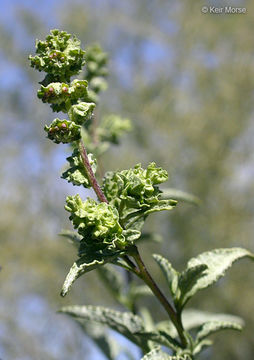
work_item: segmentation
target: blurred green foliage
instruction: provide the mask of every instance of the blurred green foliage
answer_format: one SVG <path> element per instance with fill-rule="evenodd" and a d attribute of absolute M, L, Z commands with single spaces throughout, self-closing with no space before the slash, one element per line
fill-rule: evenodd
<path fill-rule="evenodd" d="M 226 16 L 201 14 L 202 1 L 186 0 L 167 2 L 160 0 L 156 2 L 142 0 L 138 2 L 132 0 L 127 3 L 109 2 L 63 2 L 53 15 L 62 29 L 76 34 L 84 45 L 97 41 L 110 55 L 109 87 L 101 97 L 102 103 L 97 116 L 114 111 L 133 120 L 134 128 L 121 147 L 111 149 L 103 157 L 104 168 L 111 170 L 129 168 L 139 161 L 145 165 L 152 160 L 167 170 L 171 176 L 170 186 L 196 194 L 201 199 L 201 206 L 180 205 L 167 215 L 162 214 L 150 219 L 147 229 L 157 232 L 164 237 L 164 241 L 142 249 L 145 261 L 156 275 L 157 267 L 151 259 L 151 252 L 163 253 L 176 268 L 181 268 L 188 258 L 216 247 L 242 246 L 254 251 L 252 238 L 254 207 L 253 194 L 253 98 L 254 81 L 252 24 L 254 19 L 254 3 L 249 0 L 244 2 L 248 14 Z M 25 40 L 19 43 L 18 32 L 2 25 L 0 43 L 5 62 L 20 70 L 20 79 L 7 75 L 1 85 L 2 93 L 0 101 L 1 119 L 0 140 L 4 155 L 0 157 L 1 211 L 0 225 L 1 253 L 0 333 L 2 357 L 14 359 L 28 358 L 37 359 L 84 359 L 82 333 L 71 322 L 54 313 L 59 306 L 76 303 L 101 305 L 102 294 L 104 305 L 110 305 L 111 299 L 94 274 L 88 274 L 72 292 L 69 298 L 62 300 L 58 294 L 67 269 L 71 266 L 74 250 L 54 235 L 69 224 L 63 209 L 64 197 L 73 190 L 59 176 L 65 163 L 65 154 L 45 139 L 43 124 L 52 120 L 52 113 L 34 97 L 39 77 L 28 66 L 27 57 L 34 45 L 34 37 L 43 38 L 50 28 L 32 7 L 28 9 L 19 5 L 15 14 Z M 253 299 L 250 293 L 254 274 L 249 272 L 249 266 L 244 267 L 238 264 L 230 272 L 223 291 L 219 291 L 220 283 L 194 300 L 189 305 L 212 311 L 233 313 L 246 319 L 246 327 L 241 336 L 231 333 L 216 339 L 212 353 L 204 353 L 201 359 L 233 360 L 240 359 L 252 360 L 254 349 L 252 335 L 254 330 Z M 42 319 L 38 316 L 24 321 L 22 313 L 30 315 L 29 307 L 35 296 L 49 306 Z M 54 341 L 62 346 L 62 356 L 57 351 L 57 344 L 50 346 L 51 328 L 55 330 Z M 165 318 L 156 303 L 158 321 Z M 85 359 L 92 358 L 86 350 Z M 147 306 L 155 306 L 147 299 Z"/>

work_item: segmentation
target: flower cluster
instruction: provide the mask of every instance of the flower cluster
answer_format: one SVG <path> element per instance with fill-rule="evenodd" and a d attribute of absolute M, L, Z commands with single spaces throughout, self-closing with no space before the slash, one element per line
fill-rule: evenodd
<path fill-rule="evenodd" d="M 88 95 L 87 86 L 88 84 L 86 80 L 73 80 L 71 84 L 69 85 L 65 83 L 55 82 L 57 83 L 50 83 L 49 85 L 45 86 L 42 85 L 37 94 L 38 98 L 42 100 L 45 103 L 50 103 L 52 110 L 57 112 L 61 111 L 66 113 L 70 108 L 73 104 L 75 104 L 79 101 L 90 101 Z M 94 108 L 96 106 L 92 103 Z"/>
<path fill-rule="evenodd" d="M 76 37 L 72 37 L 64 31 L 55 30 L 51 30 L 51 34 L 47 36 L 45 41 L 36 41 L 36 56 L 28 56 L 31 62 L 31 66 L 40 71 L 44 71 L 48 74 L 44 80 L 44 86 L 54 81 L 70 81 L 70 77 L 80 72 L 85 62 L 85 52 L 80 47 L 80 41 Z"/>
<path fill-rule="evenodd" d="M 76 104 L 71 106 L 68 112 L 69 117 L 76 123 L 82 125 L 83 125 L 84 121 L 84 119 L 90 119 L 93 113 L 93 111 L 95 107 L 95 103 L 91 102 L 79 102 Z"/>
<path fill-rule="evenodd" d="M 131 227 L 140 230 L 147 215 L 153 212 L 164 210 L 171 210 L 176 205 L 176 201 L 172 200 L 161 200 L 160 197 L 161 192 L 157 185 L 164 182 L 168 179 L 167 171 L 161 168 L 157 168 L 155 163 L 150 163 L 147 169 L 143 169 L 139 163 L 133 168 L 126 170 L 106 173 L 103 182 L 103 191 L 109 202 L 118 209 L 121 223 L 125 228 Z"/>
<path fill-rule="evenodd" d="M 71 76 L 79 73 L 85 63 L 85 52 L 80 47 L 80 41 L 63 31 L 56 30 L 52 30 L 50 35 L 47 36 L 45 41 L 36 41 L 36 56 L 28 56 L 31 62 L 31 66 L 39 70 L 47 73 L 45 79 L 41 82 L 41 86 L 37 93 L 38 98 L 45 103 L 49 103 L 53 111 L 58 112 L 60 111 L 68 114 L 70 120 L 63 120 L 55 119 L 51 125 L 45 127 L 48 137 L 56 143 L 69 143 L 80 139 L 81 125 L 91 118 L 95 105 L 89 96 L 87 80 L 83 80 L 75 79 L 70 83 Z"/>
<path fill-rule="evenodd" d="M 72 222 L 74 227 L 82 237 L 79 254 L 103 251 L 111 251 L 122 250 L 128 245 L 132 244 L 140 235 L 140 232 L 131 230 L 127 231 L 122 228 L 119 222 L 119 215 L 117 210 L 115 207 L 104 202 L 98 203 L 94 200 L 89 198 L 83 202 L 79 195 L 67 197 L 65 209 L 71 213 L 70 219 Z"/>
<path fill-rule="evenodd" d="M 48 126 L 46 124 L 44 128 L 48 135 L 48 138 L 58 144 L 61 143 L 68 143 L 79 140 L 81 136 L 80 134 L 81 130 L 80 126 L 75 124 L 74 122 L 66 120 L 61 120 L 57 118 Z"/>

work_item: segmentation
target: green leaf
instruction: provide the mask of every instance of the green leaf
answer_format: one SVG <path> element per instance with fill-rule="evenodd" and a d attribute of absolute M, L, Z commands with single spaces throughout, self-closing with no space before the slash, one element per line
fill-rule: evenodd
<path fill-rule="evenodd" d="M 169 261 L 165 258 L 160 255 L 156 254 L 154 254 L 153 257 L 157 263 L 160 267 L 166 279 L 170 289 L 173 298 L 177 298 L 178 282 L 179 273 L 174 269 Z"/>
<path fill-rule="evenodd" d="M 200 203 L 200 202 L 199 198 L 189 193 L 179 190 L 172 188 L 167 188 L 165 189 L 161 189 L 162 191 L 161 195 L 159 196 L 163 199 L 168 199 L 168 198 L 189 203 L 195 205 L 199 205 Z"/>
<path fill-rule="evenodd" d="M 144 241 L 147 242 L 149 241 L 157 243 L 162 243 L 163 239 L 162 235 L 161 235 L 157 233 L 147 232 L 143 231 L 138 241 L 138 243 L 140 243 Z"/>
<path fill-rule="evenodd" d="M 78 232 L 67 230 L 62 230 L 58 235 L 66 238 L 77 248 L 79 248 L 81 239 L 82 239 L 82 236 L 77 233 Z"/>
<path fill-rule="evenodd" d="M 196 340 L 197 343 L 204 339 L 210 335 L 214 333 L 222 330 L 229 329 L 241 331 L 243 327 L 242 326 L 242 325 L 237 322 L 223 321 L 211 321 L 202 325 L 202 326 L 199 332 L 197 333 Z"/>
<path fill-rule="evenodd" d="M 158 330 L 160 331 L 145 331 L 137 333 L 138 336 L 140 336 L 144 337 L 144 339 L 152 341 L 164 346 L 168 347 L 175 351 L 179 350 L 181 347 L 179 343 L 173 338 L 166 333 L 167 332 L 162 331 Z"/>
<path fill-rule="evenodd" d="M 198 257 L 192 259 L 188 262 L 186 270 L 190 269 L 199 265 L 206 265 L 207 267 L 206 273 L 196 281 L 191 290 L 191 296 L 193 296 L 198 290 L 203 289 L 211 285 L 224 275 L 226 270 L 232 266 L 235 261 L 245 257 L 254 258 L 254 255 L 247 250 L 242 248 L 224 248 L 220 249 L 217 249 L 200 254 Z"/>
<path fill-rule="evenodd" d="M 96 322 L 107 326 L 123 335 L 135 343 L 140 345 L 141 343 L 140 339 L 134 334 L 138 332 L 144 330 L 143 320 L 140 317 L 129 312 L 121 312 L 102 307 L 96 306 L 68 306 L 63 308 L 59 311 L 75 318 L 79 318 L 90 321 Z"/>
<path fill-rule="evenodd" d="M 206 312 L 194 309 L 187 309 L 183 311 L 182 318 L 185 330 L 188 330 L 202 326 L 204 323 L 212 321 L 231 322 L 237 323 L 241 326 L 245 325 L 243 321 L 240 317 L 233 315 L 221 313 L 214 313 Z"/>
<path fill-rule="evenodd" d="M 62 178 L 67 180 L 67 181 L 72 183 L 74 185 L 82 185 L 86 188 L 91 188 L 91 185 L 87 175 L 87 171 L 85 167 L 84 166 L 80 153 L 78 149 L 74 149 L 74 150 L 71 156 L 67 158 L 68 163 L 69 161 L 70 167 L 62 174 Z M 93 154 L 89 153 L 88 155 L 88 159 L 94 174 L 96 173 L 97 167 L 97 161 Z"/>
<path fill-rule="evenodd" d="M 121 348 L 117 341 L 111 336 L 108 335 L 104 328 L 99 325 L 86 322 L 86 321 L 79 319 L 75 319 L 80 325 L 85 334 L 89 336 L 106 356 L 108 360 L 113 360 L 117 357 L 120 352 Z"/>
<path fill-rule="evenodd" d="M 176 302 L 178 309 L 181 309 L 193 295 L 194 292 L 195 294 L 195 285 L 199 279 L 206 275 L 207 266 L 208 265 L 202 264 L 196 266 L 188 268 L 180 274 L 179 279 L 179 284 L 178 286 L 180 295 L 179 299 L 176 300 Z"/>
<path fill-rule="evenodd" d="M 208 346 L 212 344 L 213 343 L 205 338 L 219 331 L 229 329 L 241 331 L 242 330 L 242 326 L 239 322 L 225 321 L 210 321 L 205 323 L 204 323 L 201 328 L 198 332 L 195 341 L 194 350 L 194 354 L 198 354 L 202 349 L 204 346 Z"/>
<path fill-rule="evenodd" d="M 110 255 L 112 256 L 106 256 L 102 254 L 96 254 L 96 253 L 89 255 L 88 254 L 84 255 L 79 259 L 75 261 L 68 274 L 65 280 L 62 288 L 61 295 L 62 296 L 64 297 L 68 292 L 73 283 L 82 275 L 103 265 L 110 261 L 112 261 L 115 257 L 119 256 L 119 252 L 115 252 L 117 253 Z"/>
<path fill-rule="evenodd" d="M 211 340 L 207 339 L 200 341 L 195 347 L 193 350 L 193 355 L 199 354 L 205 347 L 208 347 L 212 345 L 214 343 Z"/>
<path fill-rule="evenodd" d="M 215 322 L 213 321 L 237 323 L 239 326 L 243 326 L 244 324 L 243 320 L 239 317 L 233 315 L 220 313 L 214 313 L 206 312 L 194 309 L 185 309 L 182 314 L 182 320 L 184 329 L 187 331 L 198 328 L 207 322 Z M 165 320 L 167 321 L 162 321 L 156 324 L 156 329 L 164 331 L 169 335 L 174 338 L 176 338 L 178 334 L 173 325 L 171 321 Z"/>
<path fill-rule="evenodd" d="M 141 297 L 145 296 L 149 296 L 153 295 L 152 291 L 150 289 L 147 285 L 134 285 L 130 287 L 130 291 L 128 295 L 134 300 L 136 300 Z"/>
<path fill-rule="evenodd" d="M 142 358 L 141 360 L 191 360 L 191 358 L 187 355 L 171 356 L 166 353 L 162 351 L 160 347 L 156 347 L 153 349 Z"/>
<path fill-rule="evenodd" d="M 101 279 L 105 284 L 106 286 L 117 299 L 118 299 L 121 294 L 123 293 L 124 287 L 124 280 L 120 272 L 115 269 L 117 268 L 109 264 L 102 268 L 98 268 L 98 273 Z"/>

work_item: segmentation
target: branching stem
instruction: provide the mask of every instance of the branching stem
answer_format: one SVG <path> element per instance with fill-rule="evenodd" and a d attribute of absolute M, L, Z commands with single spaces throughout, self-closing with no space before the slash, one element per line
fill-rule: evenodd
<path fill-rule="evenodd" d="M 134 265 L 131 261 L 128 256 L 125 256 L 125 259 L 137 276 L 143 279 L 143 280 L 149 287 L 160 302 L 168 314 L 176 329 L 178 333 L 183 346 L 186 347 L 187 345 L 186 339 L 184 335 L 184 330 L 181 322 L 176 312 L 172 306 L 168 301 L 155 282 L 148 271 L 142 259 L 136 246 L 132 246 L 129 251 L 129 255 L 133 256 L 137 264 L 138 268 L 133 266 Z M 81 156 L 89 181 L 97 196 L 100 201 L 108 203 L 108 202 L 97 181 L 90 164 L 85 147 L 81 138 L 79 142 L 79 148 Z"/>

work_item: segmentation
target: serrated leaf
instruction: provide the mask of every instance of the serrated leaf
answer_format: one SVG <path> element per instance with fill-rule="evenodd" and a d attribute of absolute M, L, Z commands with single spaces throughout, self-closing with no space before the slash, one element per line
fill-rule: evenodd
<path fill-rule="evenodd" d="M 102 307 L 96 306 L 68 306 L 62 308 L 60 311 L 71 316 L 75 318 L 80 318 L 85 320 L 92 321 L 105 325 L 118 332 L 126 337 L 130 340 L 139 345 L 141 344 L 140 339 L 134 334 L 144 330 L 144 325 L 142 320 L 140 317 L 129 312 L 121 312 Z"/>
<path fill-rule="evenodd" d="M 192 288 L 191 295 L 192 297 L 198 290 L 203 289 L 211 285 L 224 275 L 226 270 L 231 267 L 233 263 L 237 260 L 245 257 L 254 258 L 254 255 L 247 250 L 242 248 L 224 248 L 220 249 L 217 249 L 200 254 L 199 256 L 190 260 L 187 265 L 187 269 L 189 269 L 199 265 L 206 264 L 207 268 L 206 274 L 198 279 Z"/>
<path fill-rule="evenodd" d="M 201 328 L 198 332 L 195 340 L 194 353 L 195 354 L 197 354 L 201 352 L 204 346 L 210 346 L 213 342 L 208 339 L 205 338 L 219 331 L 229 329 L 241 331 L 242 330 L 242 326 L 239 322 L 225 321 L 210 321 L 205 323 L 204 323 Z"/>
<path fill-rule="evenodd" d="M 178 282 L 178 286 L 180 295 L 180 299 L 177 299 L 177 306 L 180 310 L 183 307 L 192 296 L 194 291 L 195 294 L 195 287 L 194 287 L 198 280 L 205 276 L 207 268 L 207 265 L 203 264 L 201 264 L 188 268 L 180 274 Z"/>
<path fill-rule="evenodd" d="M 156 254 L 153 254 L 153 257 L 161 269 L 166 279 L 170 289 L 173 298 L 177 298 L 178 280 L 179 273 L 176 271 L 168 260 L 160 255 Z"/>
<path fill-rule="evenodd" d="M 200 202 L 199 198 L 194 195 L 191 194 L 183 191 L 172 188 L 167 188 L 165 189 L 161 189 L 162 191 L 160 198 L 164 199 L 168 199 L 168 198 L 189 203 L 196 205 L 199 205 L 200 203 Z"/>
<path fill-rule="evenodd" d="M 239 317 L 233 315 L 220 313 L 216 313 L 204 312 L 199 310 L 193 309 L 185 309 L 182 314 L 182 318 L 183 326 L 186 331 L 197 328 L 203 325 L 204 323 L 212 321 L 218 321 L 233 322 L 243 326 L 244 324 L 243 320 Z M 173 338 L 177 337 L 177 332 L 174 327 L 171 321 L 162 321 L 156 324 L 156 330 L 162 330 L 166 332 Z"/>
<path fill-rule="evenodd" d="M 110 261 L 112 261 L 115 257 L 119 256 L 119 252 L 115 252 L 117 253 L 110 255 L 112 256 L 103 256 L 103 254 L 95 254 L 87 255 L 89 254 L 83 255 L 79 260 L 75 261 L 66 277 L 66 278 L 63 285 L 61 293 L 61 296 L 65 296 L 68 292 L 73 283 L 82 275 L 103 265 Z"/>
<path fill-rule="evenodd" d="M 221 321 L 211 321 L 204 324 L 203 325 L 200 330 L 197 334 L 196 341 L 197 343 L 204 339 L 210 335 L 221 330 L 229 329 L 241 331 L 242 330 L 242 326 L 238 323 L 237 322 Z"/>
<path fill-rule="evenodd" d="M 144 337 L 147 340 L 149 340 L 157 343 L 164 346 L 171 348 L 171 349 L 176 351 L 180 349 L 181 347 L 179 343 L 165 332 L 163 331 L 157 331 L 153 330 L 155 331 L 145 331 L 137 333 L 137 335 Z"/>
<path fill-rule="evenodd" d="M 160 347 L 156 347 L 153 349 L 142 358 L 141 360 L 190 360 L 190 357 L 186 355 L 175 356 L 171 356 L 166 353 L 162 351 Z"/>

